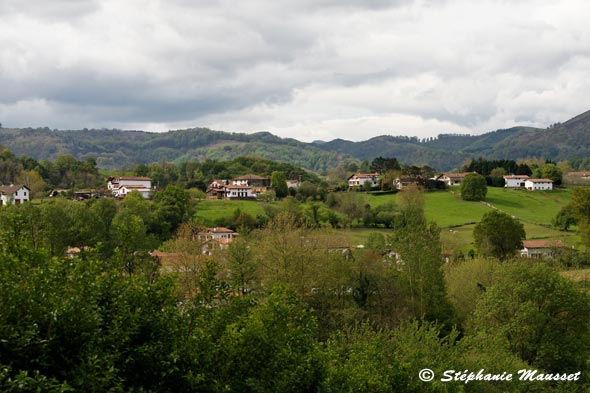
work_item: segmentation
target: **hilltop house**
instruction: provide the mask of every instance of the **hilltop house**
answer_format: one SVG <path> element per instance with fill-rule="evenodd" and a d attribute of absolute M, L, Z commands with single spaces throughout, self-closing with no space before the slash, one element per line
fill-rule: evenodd
<path fill-rule="evenodd" d="M 557 249 L 566 247 L 560 240 L 524 240 L 523 243 L 523 248 L 520 252 L 521 257 L 540 259 L 547 257 L 551 258 L 555 256 Z"/>
<path fill-rule="evenodd" d="M 463 172 L 461 173 L 444 173 L 440 175 L 435 177 L 434 180 L 438 180 L 442 181 L 449 186 L 456 186 L 461 184 L 467 174 L 476 174 L 476 172 Z"/>
<path fill-rule="evenodd" d="M 238 177 L 229 181 L 225 180 L 213 180 L 207 190 L 207 194 L 210 198 L 225 199 L 256 199 L 259 194 L 265 192 L 270 185 L 270 178 L 250 174 Z"/>
<path fill-rule="evenodd" d="M 505 187 L 508 188 L 523 188 L 525 187 L 525 183 L 528 179 L 529 181 L 529 176 L 525 175 L 505 175 L 507 176 L 503 176 L 503 177 L 505 181 Z"/>
<path fill-rule="evenodd" d="M 15 204 L 19 204 L 30 201 L 30 190 L 27 186 L 23 185 L 11 185 L 9 186 L 0 186 L 0 205 Z"/>
<path fill-rule="evenodd" d="M 399 178 L 394 179 L 393 184 L 397 190 L 401 190 L 409 186 L 418 186 L 419 184 L 419 179 L 415 177 L 399 177 Z"/>
<path fill-rule="evenodd" d="M 107 179 L 107 188 L 111 191 L 113 196 L 117 198 L 122 198 L 132 191 L 138 191 L 145 199 L 149 199 L 151 197 L 152 187 L 152 179 L 147 177 L 125 176 L 118 176 L 114 177 L 112 176 Z"/>
<path fill-rule="evenodd" d="M 379 186 L 380 177 L 378 173 L 372 173 L 366 174 L 359 173 L 351 175 L 348 179 L 348 184 L 349 188 L 364 186 L 366 182 L 370 182 L 370 187 L 375 187 Z"/>
<path fill-rule="evenodd" d="M 525 181 L 525 188 L 528 190 L 552 190 L 553 188 L 553 181 L 549 179 L 529 179 Z"/>

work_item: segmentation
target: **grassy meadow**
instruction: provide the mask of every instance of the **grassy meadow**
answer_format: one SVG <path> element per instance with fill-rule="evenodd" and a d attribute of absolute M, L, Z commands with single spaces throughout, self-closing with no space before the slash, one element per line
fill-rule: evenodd
<path fill-rule="evenodd" d="M 485 213 L 494 208 L 518 218 L 523 223 L 528 239 L 558 239 L 571 246 L 580 247 L 580 237 L 574 232 L 561 232 L 551 227 L 551 221 L 562 207 L 568 204 L 571 198 L 571 188 L 562 188 L 551 191 L 528 191 L 489 187 L 485 202 L 470 202 L 462 200 L 458 188 L 445 191 L 425 193 L 425 214 L 428 220 L 434 221 L 441 229 L 441 241 L 444 248 L 466 252 L 473 247 L 473 228 Z M 212 225 L 216 219 L 231 216 L 237 208 L 254 216 L 264 213 L 264 202 L 241 200 L 237 201 L 217 200 L 204 200 L 198 204 L 196 216 L 208 225 Z M 372 232 L 387 233 L 388 229 L 370 228 L 346 228 L 335 232 L 348 238 L 351 244 L 363 244 Z M 377 195 L 365 194 L 369 204 L 373 207 L 396 203 L 398 194 Z M 281 202 L 273 202 L 275 206 Z"/>

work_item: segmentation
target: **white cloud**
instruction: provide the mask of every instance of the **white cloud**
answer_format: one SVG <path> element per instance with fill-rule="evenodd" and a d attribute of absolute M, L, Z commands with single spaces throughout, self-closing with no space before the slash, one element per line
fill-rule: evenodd
<path fill-rule="evenodd" d="M 399 1 L 370 0 L 274 1 L 257 0 L 253 2 L 165 0 L 90 0 L 26 1 L 6 0 L 0 4 L 0 120 L 7 127 L 47 126 L 54 128 L 112 127 L 155 130 L 199 126 L 239 132 L 265 131 L 306 140 L 342 138 L 360 140 L 382 134 L 429 136 L 447 132 L 484 132 L 516 125 L 545 126 L 588 110 L 586 100 L 590 77 L 590 28 L 584 16 L 590 14 L 590 4 L 583 1 L 554 2 L 538 0 L 506 1 L 493 0 Z"/>

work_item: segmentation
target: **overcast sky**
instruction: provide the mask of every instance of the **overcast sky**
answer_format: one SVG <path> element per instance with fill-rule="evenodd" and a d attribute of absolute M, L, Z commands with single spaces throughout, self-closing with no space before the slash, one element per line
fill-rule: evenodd
<path fill-rule="evenodd" d="M 67 129 L 100 127 L 159 131 L 200 126 L 235 132 L 269 131 L 277 135 L 306 141 L 336 139 L 363 140 L 382 134 L 426 137 L 453 132 L 477 134 L 516 125 L 544 126 L 567 119 L 590 109 L 590 1 L 482 0 L 392 0 L 242 0 L 0 0 L 0 122 L 6 127 L 40 127 Z"/>

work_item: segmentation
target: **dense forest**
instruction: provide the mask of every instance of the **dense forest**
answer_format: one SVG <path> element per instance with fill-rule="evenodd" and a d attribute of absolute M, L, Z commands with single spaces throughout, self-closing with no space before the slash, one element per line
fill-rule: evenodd
<path fill-rule="evenodd" d="M 59 131 L 46 128 L 0 128 L 0 143 L 19 155 L 25 155 L 38 160 L 55 160 L 58 155 L 71 155 L 80 161 L 93 156 L 99 167 L 105 169 L 128 169 L 135 164 L 161 162 L 203 161 L 207 159 L 226 161 L 242 156 L 252 156 L 284 162 L 322 174 L 342 165 L 365 160 L 370 161 L 379 156 L 394 157 L 409 165 L 430 166 L 442 171 L 448 171 L 460 167 L 465 160 L 483 156 L 489 159 L 539 159 L 562 161 L 590 156 L 590 111 L 564 122 L 552 125 L 546 129 L 517 127 L 476 135 L 442 134 L 435 138 L 420 139 L 415 137 L 380 136 L 361 142 L 354 142 L 338 139 L 327 142 L 318 141 L 307 143 L 288 138 L 280 138 L 267 132 L 247 134 L 214 131 L 204 128 L 196 128 L 157 133 L 100 129 Z M 578 169 L 589 170 L 587 166 Z"/>

